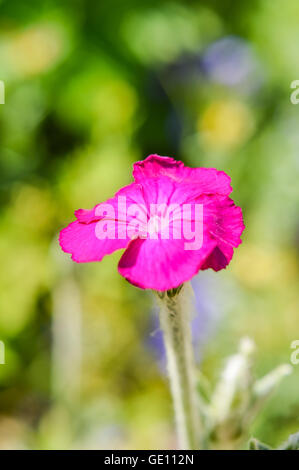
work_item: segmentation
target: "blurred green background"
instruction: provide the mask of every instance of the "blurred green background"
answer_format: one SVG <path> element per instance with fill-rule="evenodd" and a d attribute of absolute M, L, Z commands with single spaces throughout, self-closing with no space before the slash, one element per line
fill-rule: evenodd
<path fill-rule="evenodd" d="M 297 0 L 255 0 L 236 2 L 230 0 L 192 1 L 50 0 L 0 1 L 0 78 L 5 84 L 5 104 L 0 104 L 0 256 L 0 339 L 5 343 L 6 365 L 0 365 L 0 448 L 66 449 L 71 448 L 161 449 L 174 447 L 172 407 L 166 379 L 152 294 L 129 285 L 117 272 L 118 252 L 99 263 L 78 266 L 59 250 L 57 232 L 72 220 L 75 208 L 89 208 L 113 195 L 116 190 L 131 181 L 132 163 L 154 153 L 173 156 L 191 166 L 217 167 L 232 176 L 233 199 L 243 208 L 246 226 L 242 241 L 227 271 L 216 273 L 208 271 L 200 273 L 193 283 L 199 306 L 194 328 L 198 362 L 213 384 L 228 354 L 235 353 L 241 336 L 248 335 L 258 344 L 254 372 L 258 377 L 282 362 L 290 363 L 291 342 L 299 338 L 298 304 L 299 244 L 299 149 L 299 107 L 290 103 L 290 83 L 299 77 L 299 5 Z M 299 428 L 299 364 L 291 376 L 284 380 L 251 427 L 250 433 L 274 446 Z"/>

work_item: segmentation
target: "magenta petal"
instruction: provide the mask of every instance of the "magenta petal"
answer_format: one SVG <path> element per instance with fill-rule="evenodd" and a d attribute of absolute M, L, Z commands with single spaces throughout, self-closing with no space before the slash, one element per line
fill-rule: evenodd
<path fill-rule="evenodd" d="M 79 209 L 75 211 L 75 215 L 77 219 L 80 223 L 86 223 L 86 224 L 97 220 L 100 219 L 95 216 L 95 211 L 98 206 L 97 204 L 93 209 L 88 210 L 84 209 Z"/>
<path fill-rule="evenodd" d="M 169 157 L 165 157 L 157 155 L 150 155 L 145 160 L 134 163 L 133 175 L 136 182 L 142 184 L 149 178 L 155 178 L 166 177 L 177 183 L 189 183 L 198 185 L 198 189 L 201 194 L 210 194 L 229 195 L 232 191 L 231 182 L 230 178 L 225 172 L 217 170 L 213 168 L 191 168 L 184 165 L 182 161 L 177 161 Z"/>
<path fill-rule="evenodd" d="M 208 238 L 200 250 L 189 251 L 184 249 L 184 240 L 167 240 L 137 239 L 132 240 L 120 260 L 118 267 L 120 274 L 126 278 L 130 283 L 144 289 L 152 289 L 162 291 L 177 287 L 186 281 L 191 279 L 199 270 L 201 266 L 215 247 L 215 241 Z"/>
<path fill-rule="evenodd" d="M 79 209 L 75 213 L 77 220 L 69 225 L 61 231 L 59 240 L 63 251 L 72 254 L 72 259 L 77 262 L 81 262 L 100 261 L 105 255 L 127 246 L 131 238 L 127 232 L 127 225 L 134 219 L 138 220 L 138 214 L 134 211 L 133 215 L 128 215 L 128 208 L 132 205 L 142 208 L 138 211 L 144 215 L 144 201 L 140 185 L 133 183 L 116 192 L 115 197 L 95 206 L 92 210 Z"/>
<path fill-rule="evenodd" d="M 231 252 L 229 256 L 227 257 L 225 256 L 218 246 L 217 245 L 212 252 L 206 260 L 201 267 L 201 271 L 206 269 L 211 268 L 215 271 L 218 271 L 225 268 L 228 264 L 233 254 L 233 250 L 231 247 Z"/>
<path fill-rule="evenodd" d="M 141 208 L 145 206 L 143 194 L 140 184 L 132 183 L 127 186 L 125 186 L 116 193 L 115 196 L 100 204 L 98 204 L 92 209 L 79 209 L 75 211 L 75 215 L 79 222 L 83 224 L 87 224 L 100 220 L 103 216 L 99 215 L 101 207 L 110 204 L 114 209 L 117 220 L 128 219 L 127 209 L 131 204 L 137 205 Z M 124 207 L 121 203 L 122 198 L 126 200 L 126 204 Z"/>
<path fill-rule="evenodd" d="M 244 227 L 241 209 L 227 197 L 231 191 L 230 179 L 224 172 L 209 168 L 190 168 L 171 158 L 151 154 L 148 158 L 135 164 L 133 173 L 135 182 L 123 188 L 112 198 L 96 206 L 90 210 L 80 209 L 75 212 L 77 220 L 60 232 L 60 243 L 63 251 L 71 253 L 73 260 L 79 262 L 99 261 L 107 254 L 121 248 L 127 248 L 119 263 L 119 272 L 132 283 L 142 288 L 148 288 L 161 291 L 173 288 L 192 278 L 201 269 L 211 268 L 218 270 L 225 268 L 232 258 L 234 249 L 241 243 L 241 235 Z M 173 230 L 170 238 L 168 232 L 169 228 Z M 195 238 L 190 241 L 190 234 Z"/>
<path fill-rule="evenodd" d="M 84 224 L 74 221 L 60 232 L 59 241 L 61 247 L 64 252 L 72 254 L 72 260 L 81 263 L 87 262 L 100 261 L 104 256 L 127 246 L 130 240 L 128 238 L 124 239 L 107 239 L 101 240 L 96 237 L 96 223 L 103 224 L 105 223 L 102 221 L 88 224 Z"/>
<path fill-rule="evenodd" d="M 243 221 L 242 211 L 240 207 L 236 206 L 231 198 L 226 197 L 222 198 L 210 198 L 209 201 L 204 204 L 204 212 L 205 216 L 204 223 L 208 228 L 210 236 L 216 240 L 217 246 L 206 261 L 202 267 L 202 269 L 212 268 L 217 271 L 226 267 L 232 258 L 234 250 L 242 242 L 241 237 L 242 233 L 245 228 Z"/>
<path fill-rule="evenodd" d="M 145 206 L 145 203 L 142 190 L 141 185 L 135 183 L 131 183 L 131 184 L 124 187 L 117 192 L 114 197 L 109 199 L 102 203 L 98 204 L 92 209 L 88 210 L 84 209 L 79 209 L 75 211 L 75 215 L 78 221 L 86 224 L 100 220 L 102 217 L 99 213 L 101 207 L 108 204 L 113 206 L 117 219 L 119 220 L 128 218 L 126 209 L 132 204 L 140 206 L 141 208 Z M 123 205 L 118 203 L 120 202 L 122 197 L 126 199 L 126 206 L 121 206 Z"/>
<path fill-rule="evenodd" d="M 191 203 L 203 194 L 202 193 L 199 185 L 195 183 L 177 182 L 172 179 L 165 176 L 160 176 L 153 178 L 148 178 L 143 181 L 142 186 L 143 195 L 148 211 L 150 210 L 151 205 L 165 205 L 167 206 L 175 204 L 181 207 L 186 203 Z"/>
<path fill-rule="evenodd" d="M 133 176 L 136 182 L 142 183 L 147 178 L 166 176 L 175 179 L 176 173 L 180 181 L 181 179 L 181 175 L 180 171 L 182 171 L 184 167 L 183 163 L 172 158 L 164 156 L 160 156 L 156 154 L 147 156 L 149 157 L 141 161 L 136 162 L 133 166 Z"/>

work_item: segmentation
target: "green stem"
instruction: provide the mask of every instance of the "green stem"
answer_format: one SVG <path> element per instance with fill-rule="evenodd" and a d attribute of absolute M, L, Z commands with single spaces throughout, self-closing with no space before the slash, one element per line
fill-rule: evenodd
<path fill-rule="evenodd" d="M 160 322 L 163 333 L 166 350 L 169 377 L 174 407 L 180 449 L 194 450 L 199 448 L 199 438 L 200 422 L 199 417 L 195 378 L 195 369 L 190 326 L 190 298 L 188 290 L 189 285 L 184 284 L 178 288 L 164 292 L 157 292 L 160 302 Z"/>

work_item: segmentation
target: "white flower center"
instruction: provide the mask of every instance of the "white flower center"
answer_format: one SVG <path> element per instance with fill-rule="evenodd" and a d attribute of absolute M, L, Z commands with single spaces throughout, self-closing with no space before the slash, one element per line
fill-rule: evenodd
<path fill-rule="evenodd" d="M 148 222 L 147 229 L 149 235 L 158 234 L 161 229 L 161 218 L 159 215 L 155 215 L 151 217 Z"/>

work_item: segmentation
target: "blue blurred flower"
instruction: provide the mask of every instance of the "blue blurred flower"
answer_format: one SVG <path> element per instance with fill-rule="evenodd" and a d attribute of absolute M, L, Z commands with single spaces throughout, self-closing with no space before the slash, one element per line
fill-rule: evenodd
<path fill-rule="evenodd" d="M 255 87 L 259 85 L 262 77 L 261 68 L 254 53 L 249 44 L 244 40 L 238 37 L 232 36 L 228 36 L 214 42 L 209 46 L 203 56 L 202 63 L 205 73 L 209 76 L 211 80 L 224 85 L 231 86 L 241 85 Z"/>

